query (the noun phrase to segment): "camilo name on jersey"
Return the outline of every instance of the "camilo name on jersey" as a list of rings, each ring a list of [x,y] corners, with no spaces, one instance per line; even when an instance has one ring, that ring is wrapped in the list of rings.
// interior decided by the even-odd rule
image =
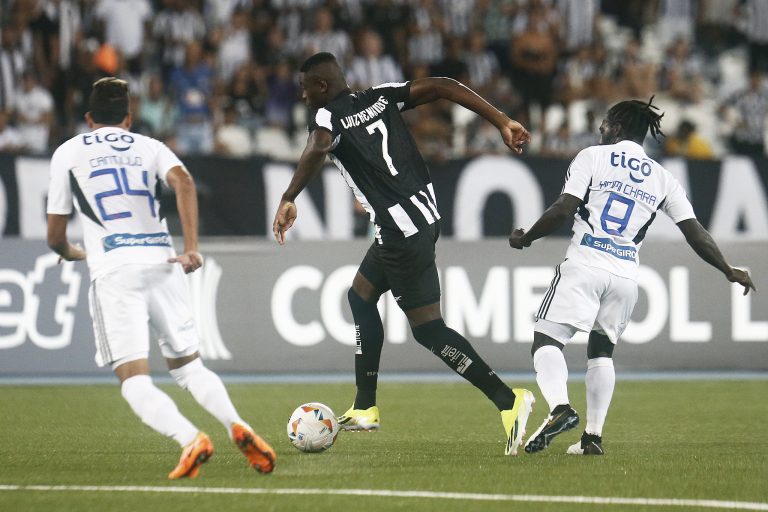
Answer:
[[[170,236],[166,233],[160,232],[158,233],[143,233],[139,234],[121,233],[116,233],[103,238],[102,243],[105,252],[124,247],[147,247],[151,246],[170,247],[171,245]]]
[[[353,127],[359,126],[363,123],[373,119],[384,111],[388,102],[383,96],[380,96],[376,102],[366,109],[352,115],[341,118],[341,124],[346,129]]]

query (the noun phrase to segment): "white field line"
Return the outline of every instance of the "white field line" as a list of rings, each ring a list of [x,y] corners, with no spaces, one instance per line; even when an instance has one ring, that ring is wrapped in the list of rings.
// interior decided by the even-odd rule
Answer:
[[[699,507],[719,509],[768,511],[768,503],[693,499],[626,498],[618,497],[568,496],[493,494],[417,491],[408,491],[361,489],[265,488],[179,487],[169,486],[101,486],[79,485],[0,485],[0,491],[53,492],[108,492],[153,493],[211,494],[250,495],[319,495],[438,499],[477,501],[493,501],[560,503],[611,505],[678,507]]]

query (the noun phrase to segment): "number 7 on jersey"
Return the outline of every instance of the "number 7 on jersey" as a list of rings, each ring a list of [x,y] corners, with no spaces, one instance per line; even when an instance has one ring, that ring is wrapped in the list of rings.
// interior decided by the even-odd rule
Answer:
[[[377,130],[381,132],[382,136],[382,155],[392,175],[397,175],[398,173],[393,164],[391,157],[388,152],[388,131],[383,121],[380,119],[365,127],[369,134],[373,134]]]

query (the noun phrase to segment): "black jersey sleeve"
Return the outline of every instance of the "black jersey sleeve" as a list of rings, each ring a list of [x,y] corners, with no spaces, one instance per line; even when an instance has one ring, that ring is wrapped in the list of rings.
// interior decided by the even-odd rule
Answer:
[[[410,90],[411,81],[400,83],[386,83],[375,86],[371,89],[375,94],[382,95],[391,103],[395,104],[400,112],[413,107],[409,104]]]

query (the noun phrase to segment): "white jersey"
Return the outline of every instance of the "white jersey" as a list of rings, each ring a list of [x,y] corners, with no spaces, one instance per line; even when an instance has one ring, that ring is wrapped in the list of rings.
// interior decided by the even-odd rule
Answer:
[[[625,139],[617,144],[592,146],[580,151],[569,167],[563,192],[577,197],[583,200],[576,213],[573,229],[573,235],[566,257],[586,265],[603,269],[619,276],[636,280],[639,262],[638,253],[646,232],[660,209],[676,223],[695,217],[694,211],[681,185],[664,167],[646,155],[641,145]]]
[[[160,180],[165,181],[168,171],[183,164],[171,150],[160,141],[116,127],[103,127],[89,133],[78,135],[63,143],[52,155],[47,210],[49,214],[69,215],[75,203],[83,219],[84,240],[91,280],[108,273],[125,264],[152,264],[163,263],[175,254],[165,220],[161,215],[159,198]]]

